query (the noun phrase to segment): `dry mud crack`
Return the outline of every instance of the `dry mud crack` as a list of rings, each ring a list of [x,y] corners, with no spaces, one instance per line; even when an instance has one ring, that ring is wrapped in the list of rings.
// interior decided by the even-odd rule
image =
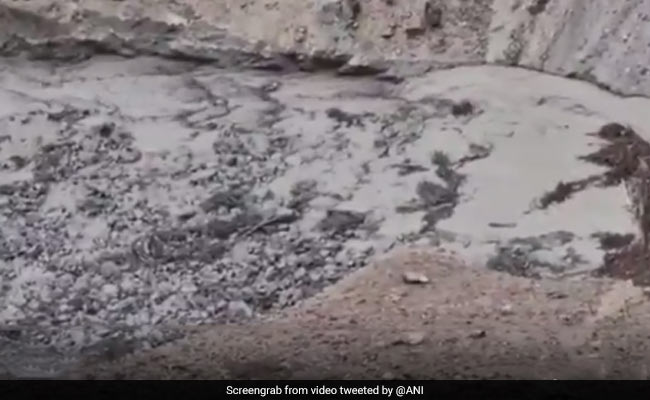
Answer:
[[[66,65],[10,59],[2,60],[0,173],[1,339],[4,367],[11,376],[55,376],[81,362],[111,359],[189,335],[187,327],[243,321],[295,305],[395,247],[413,244],[438,247],[473,267],[485,267],[536,278],[591,271],[601,265],[604,253],[598,233],[625,235],[634,232],[621,187],[590,188],[546,210],[534,207],[541,196],[558,182],[576,180],[598,173],[600,168],[579,159],[598,143],[586,134],[613,120],[624,121],[643,136],[647,99],[622,99],[588,84],[518,69],[499,67],[464,67],[427,73],[396,83],[370,77],[352,78],[320,74],[225,70],[203,65],[150,58],[96,57],[80,64]],[[382,304],[372,302],[361,286],[354,295],[360,307],[353,318],[391,318]],[[481,337],[488,314],[476,315],[467,322],[442,322],[449,330],[466,329],[469,338]],[[143,355],[152,368],[141,373],[204,377],[200,372],[169,372],[153,360],[176,345]],[[267,333],[289,347],[298,339],[263,323],[250,340]],[[226,366],[223,373],[252,377],[256,359]],[[479,271],[468,272],[459,264],[457,273],[448,271],[451,286],[456,274],[478,274],[477,290],[496,290]],[[351,370],[346,376],[379,376],[399,373],[383,367],[375,371]],[[239,335],[259,324],[240,328],[216,327],[217,336]],[[441,297],[458,290],[431,276]],[[409,311],[409,304],[403,330],[416,330],[410,318],[425,311]],[[478,312],[475,304],[459,305],[460,314]],[[416,265],[434,269],[437,260],[424,258]],[[272,323],[305,326],[309,321],[280,320]],[[567,310],[569,317],[587,323],[582,312]],[[285,373],[301,375],[289,358]],[[589,292],[605,284],[590,281],[582,290]],[[323,354],[309,347],[298,358]],[[349,326],[340,333],[344,342],[355,331]],[[559,362],[553,346],[549,348],[549,363]],[[358,340],[375,340],[372,327]],[[421,300],[435,308],[436,301],[423,294]],[[529,337],[531,357],[539,350]],[[270,365],[278,362],[277,353],[269,353]],[[397,274],[400,269],[386,265],[386,273]],[[323,363],[336,372],[336,359]],[[441,370],[431,369],[431,376],[445,376]],[[328,324],[320,333],[333,334]],[[341,363],[350,357],[340,350]]]

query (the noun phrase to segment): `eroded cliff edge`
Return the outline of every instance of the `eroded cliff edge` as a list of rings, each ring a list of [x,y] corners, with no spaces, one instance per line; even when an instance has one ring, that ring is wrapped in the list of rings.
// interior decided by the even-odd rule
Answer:
[[[81,2],[48,0],[15,1],[3,0],[0,4],[0,48],[2,54],[28,53],[31,57],[81,58],[97,52],[127,55],[146,54],[209,60],[225,66],[246,64],[257,67],[279,69],[298,64],[300,68],[342,68],[345,73],[363,73],[392,69],[397,75],[418,72],[430,68],[487,63],[515,65],[588,80],[624,95],[649,95],[650,83],[644,78],[648,74],[650,31],[643,29],[650,15],[650,1],[638,0],[621,3],[604,3],[593,0],[462,0],[444,1],[420,0],[405,2],[385,0],[354,1],[348,0],[221,1],[198,0],[169,1],[163,0],[119,1],[90,0]]]

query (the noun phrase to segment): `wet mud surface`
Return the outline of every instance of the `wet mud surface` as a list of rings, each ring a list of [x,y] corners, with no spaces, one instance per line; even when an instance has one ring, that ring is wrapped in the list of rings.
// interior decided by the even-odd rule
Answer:
[[[371,77],[353,78],[321,74],[232,71],[189,63],[148,58],[126,59],[102,56],[76,65],[8,59],[1,64],[0,123],[3,134],[0,144],[0,278],[0,340],[4,369],[16,376],[53,376],[81,359],[114,358],[134,350],[154,347],[183,336],[188,327],[225,322],[242,322],[290,306],[317,293],[392,247],[413,243],[439,246],[471,257],[478,255],[490,268],[522,276],[564,272],[579,265],[597,268],[592,260],[600,243],[594,232],[627,232],[615,210],[610,220],[585,226],[581,220],[552,219],[540,211],[526,214],[528,206],[549,182],[558,183],[570,165],[583,177],[594,171],[573,156],[588,143],[582,134],[571,139],[562,162],[541,150],[532,163],[520,163],[520,149],[554,148],[546,132],[565,136],[565,130],[546,120],[526,120],[509,108],[516,103],[539,108],[538,99],[526,92],[512,94],[507,105],[490,103],[496,89],[523,77],[502,70],[462,69],[437,73],[398,84]],[[549,103],[579,130],[593,124],[573,112],[575,104]],[[542,165],[546,175],[534,181],[508,172]],[[622,200],[611,193],[608,202],[594,206],[615,209]],[[538,82],[538,88],[552,90],[564,80]],[[506,201],[495,202],[506,184],[511,188]]]
[[[41,349],[47,363],[17,352],[24,362],[6,366],[15,375],[41,374],[38,363],[53,366],[78,357],[114,357],[137,348],[156,346],[182,335],[180,327],[216,322],[243,321],[270,310],[286,307],[319,291],[365,263],[368,257],[399,242],[401,233],[417,233],[423,220],[431,231],[438,220],[451,215],[460,181],[449,166],[438,167],[437,176],[429,159],[420,166],[400,154],[422,135],[424,123],[431,118],[455,118],[454,102],[446,99],[431,104],[390,99],[390,83],[315,79],[304,88],[296,85],[301,75],[269,76],[262,73],[232,73],[189,64],[143,59],[129,61],[107,58],[76,65],[33,64],[28,68],[9,62],[3,65],[3,138],[0,150],[3,171],[0,184],[2,283],[0,298],[3,304],[0,333],[6,346]],[[416,215],[409,226],[395,225],[400,216],[395,210],[369,208],[358,195],[359,189],[394,185],[409,175],[414,207],[400,212]],[[335,106],[343,102],[360,112],[346,112]],[[394,228],[394,232],[380,233],[382,225]]]

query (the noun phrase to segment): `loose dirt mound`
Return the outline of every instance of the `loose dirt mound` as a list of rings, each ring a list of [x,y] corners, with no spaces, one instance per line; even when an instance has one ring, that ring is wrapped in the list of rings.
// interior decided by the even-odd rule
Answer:
[[[588,278],[580,281],[532,281],[485,270],[475,270],[462,265],[455,257],[428,250],[397,250],[389,257],[357,272],[298,307],[272,319],[245,326],[224,325],[206,328],[175,344],[126,358],[115,363],[91,366],[74,376],[88,378],[171,379],[192,378],[290,379],[483,378],[647,378],[646,359],[639,359],[645,340],[643,329],[649,311],[641,291],[626,283]],[[406,273],[423,277],[426,283],[405,283]]]

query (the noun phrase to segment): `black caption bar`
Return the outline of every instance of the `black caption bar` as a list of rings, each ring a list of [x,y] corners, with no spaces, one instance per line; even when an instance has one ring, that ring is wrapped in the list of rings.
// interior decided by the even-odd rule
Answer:
[[[650,395],[650,383],[642,381],[233,381],[33,381],[0,381],[0,399],[54,399],[65,395],[76,398],[117,400],[134,398],[141,399],[152,398],[156,400],[171,399],[175,400],[256,398],[260,399],[315,398],[350,398],[411,399],[425,398],[438,399],[514,399],[518,400],[533,399],[586,399],[593,400],[597,398],[644,398]]]
[[[345,396],[367,396],[369,395],[386,398],[412,398],[415,396],[423,396],[425,393],[425,383],[399,383],[381,382],[383,383],[357,381],[359,382],[315,383],[307,384],[296,382],[268,386],[244,384],[240,383],[236,384],[230,384],[226,386],[226,396],[250,395],[257,396],[262,398],[274,396],[334,396],[338,395]]]

